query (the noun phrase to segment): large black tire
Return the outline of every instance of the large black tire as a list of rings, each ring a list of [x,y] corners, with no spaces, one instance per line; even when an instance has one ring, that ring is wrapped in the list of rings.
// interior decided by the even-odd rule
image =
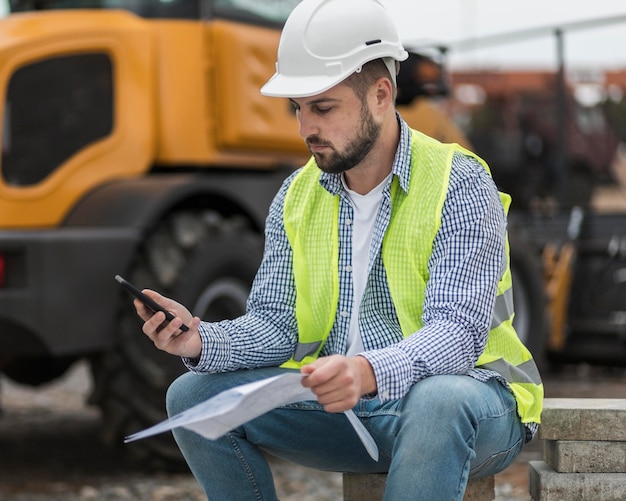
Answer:
[[[546,368],[546,349],[547,335],[546,298],[542,267],[537,249],[519,229],[512,228],[509,232],[511,268],[515,315],[513,324],[521,340],[531,352],[540,371]]]
[[[262,238],[251,231],[241,219],[234,218],[224,219],[214,212],[200,213],[185,211],[174,214],[165,221],[147,238],[130,270],[126,272],[128,279],[141,288],[155,289],[187,306],[195,314],[206,320],[218,320],[235,317],[244,313],[246,300],[263,253]],[[164,404],[166,391],[171,382],[186,369],[179,358],[157,350],[152,343],[141,331],[141,322],[133,308],[130,296],[120,291],[120,319],[115,348],[94,360],[92,365],[95,385],[92,401],[102,408],[103,418],[102,434],[105,443],[113,445],[121,444],[124,436],[147,427],[166,418]],[[175,469],[185,464],[170,433],[127,444],[123,449],[134,460],[152,469]]]

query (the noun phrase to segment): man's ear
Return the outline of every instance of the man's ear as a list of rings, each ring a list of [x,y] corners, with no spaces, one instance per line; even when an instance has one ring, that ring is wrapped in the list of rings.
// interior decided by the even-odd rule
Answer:
[[[390,79],[385,77],[381,77],[374,83],[375,89],[376,106],[380,108],[381,110],[385,109],[389,106],[393,105],[394,97],[393,99],[394,90],[393,85]]]

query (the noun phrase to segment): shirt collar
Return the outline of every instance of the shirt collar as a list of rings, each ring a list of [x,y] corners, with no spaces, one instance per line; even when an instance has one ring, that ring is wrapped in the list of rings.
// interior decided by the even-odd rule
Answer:
[[[396,111],[397,118],[400,126],[400,138],[392,169],[392,173],[398,177],[400,187],[408,194],[411,171],[411,130],[408,125],[400,116]]]
[[[392,174],[398,177],[400,187],[406,192],[408,192],[411,170],[411,133],[410,128],[396,111],[396,115],[400,128],[400,137],[392,168]],[[322,172],[319,182],[321,186],[333,195],[337,195],[342,189],[341,174],[326,173]]]

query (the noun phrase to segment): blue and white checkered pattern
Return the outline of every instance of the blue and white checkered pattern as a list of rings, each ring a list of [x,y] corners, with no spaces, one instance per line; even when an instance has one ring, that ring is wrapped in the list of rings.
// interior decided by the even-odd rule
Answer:
[[[360,309],[360,330],[365,350],[363,354],[371,364],[376,375],[378,397],[384,400],[402,398],[413,384],[426,377],[437,374],[465,374],[482,381],[497,377],[506,384],[496,372],[473,368],[486,343],[499,280],[506,264],[505,244],[506,218],[494,183],[483,167],[471,157],[456,154],[453,160],[448,194],[443,209],[441,225],[435,240],[429,264],[430,279],[427,286],[422,329],[406,338],[402,334],[391,298],[381,255],[382,240],[390,218],[391,208],[390,185],[385,188],[371,244],[368,281]],[[295,314],[295,288],[292,270],[292,252],[284,231],[282,214],[285,195],[294,173],[285,182],[272,203],[266,223],[266,242],[264,258],[252,288],[247,313],[240,318],[214,323],[202,323],[200,327],[203,349],[200,360],[184,360],[190,369],[197,372],[217,372],[282,364],[293,355],[298,336]],[[340,195],[339,253],[340,289],[336,320],[322,351],[322,355],[345,354],[352,308],[360,306],[353,304],[352,268],[361,264],[351,262],[353,210],[338,175],[323,173],[320,182],[329,192]],[[393,169],[403,189],[408,189],[410,176],[410,129],[400,117],[401,135]],[[529,425],[529,437],[534,434],[537,426]]]

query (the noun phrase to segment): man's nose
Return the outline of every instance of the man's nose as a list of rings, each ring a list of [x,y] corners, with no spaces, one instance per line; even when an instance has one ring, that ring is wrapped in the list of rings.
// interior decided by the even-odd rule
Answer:
[[[305,140],[308,136],[319,134],[319,129],[316,122],[314,115],[310,112],[301,109],[298,115],[299,129],[299,133]]]

